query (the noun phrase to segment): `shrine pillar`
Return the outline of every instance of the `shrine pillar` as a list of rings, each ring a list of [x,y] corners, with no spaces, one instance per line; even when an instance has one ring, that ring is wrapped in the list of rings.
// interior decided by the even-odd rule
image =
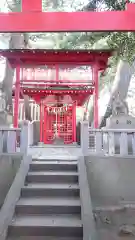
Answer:
[[[15,93],[14,108],[14,117],[13,122],[14,128],[18,128],[18,124],[19,112],[19,106],[20,90],[20,67],[19,64],[16,68],[16,76],[15,89]]]
[[[42,0],[33,0],[35,1],[31,0],[23,0],[22,3],[22,12],[26,12],[37,11],[41,12],[42,10]]]
[[[41,99],[40,106],[40,142],[43,142],[43,115],[44,117],[43,108],[43,102]]]
[[[60,82],[59,81],[59,66],[57,65],[55,66],[56,74],[56,83]]]
[[[47,143],[47,130],[46,132],[47,126],[47,106],[44,106],[44,123],[43,127],[44,125],[43,130],[43,141],[46,145]]]
[[[73,123],[72,121],[73,129],[73,142],[76,142],[76,102],[74,102],[73,105],[73,109],[72,114],[73,114],[72,119]]]
[[[98,120],[99,116],[98,111],[98,104],[99,90],[98,75],[98,67],[96,64],[93,68],[92,75],[94,83],[94,128],[98,128],[99,127]]]

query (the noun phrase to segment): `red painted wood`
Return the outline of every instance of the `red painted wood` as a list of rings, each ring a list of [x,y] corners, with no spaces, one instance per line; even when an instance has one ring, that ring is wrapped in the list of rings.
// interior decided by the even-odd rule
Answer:
[[[61,50],[55,50],[57,51],[51,50],[23,50],[19,49],[21,50],[0,50],[0,55],[5,57],[9,59],[10,64],[15,66],[19,63],[20,65],[24,67],[28,67],[28,65],[36,66],[36,67],[40,65],[49,65],[50,67],[57,64],[61,64],[63,65],[75,67],[79,64],[80,65],[93,65],[97,63],[99,67],[99,70],[104,70],[107,66],[108,58],[113,55],[113,50],[100,50],[102,51],[96,50],[67,50],[69,51]]]
[[[96,65],[93,69],[93,78],[95,82],[94,95],[94,128],[98,128],[98,117],[99,119],[98,110],[98,104],[99,92],[99,88],[98,73],[98,69]]]
[[[91,89],[93,90],[87,92],[87,94],[85,91],[81,91],[77,94],[76,95],[73,91],[73,93],[63,92],[63,90],[59,91],[59,94],[55,94],[55,90],[53,93],[52,91],[52,95],[56,95],[59,96],[69,94],[72,98],[72,100],[77,102],[77,106],[82,106],[84,104],[88,97],[89,96],[93,94],[94,89]],[[27,90],[25,90],[24,94],[26,94],[32,98],[34,99],[38,99],[38,102],[41,98],[45,97],[44,98],[48,95],[50,95],[49,90],[48,93],[45,94],[44,92],[37,93],[36,90],[34,93],[34,89],[32,92]]]
[[[56,65],[56,83],[60,82],[59,77],[59,65]]]
[[[40,142],[43,142],[43,131],[44,133],[43,128],[43,123],[44,113],[43,104],[41,100],[40,105]]]
[[[131,4],[127,5],[127,10],[123,11],[116,11],[94,12],[42,12],[10,13],[0,13],[0,32],[75,32],[110,31],[135,31],[135,23],[134,18],[135,8],[135,4],[132,4],[132,11],[130,11],[130,5]]]
[[[73,103],[72,115],[72,119],[73,131],[73,142],[76,142],[76,102]]]
[[[134,9],[135,3],[127,3],[126,6],[126,10],[131,11],[135,11],[135,7]]]
[[[42,11],[42,0],[22,0],[22,12],[39,11]]]
[[[63,86],[71,85],[72,83],[72,87],[75,86],[73,87],[78,86],[94,86],[93,82],[88,82],[88,80],[71,80],[73,79],[65,80],[62,81],[61,79],[59,82],[61,84],[58,84],[58,82],[53,80],[49,80],[49,84],[47,80],[35,80],[29,79],[31,80],[22,80],[21,83],[23,87],[28,87],[30,86],[36,89],[37,85],[39,87],[44,87],[49,85],[58,86],[56,87],[60,86],[59,87],[62,85]],[[71,91],[73,90],[68,90]]]
[[[44,126],[43,131],[43,140],[46,145],[47,142],[47,136],[46,132],[47,124],[47,109],[45,105],[44,110],[44,119],[43,128]]]
[[[19,112],[19,104],[20,90],[20,66],[17,66],[16,71],[16,76],[15,91],[15,95],[14,110],[14,118],[13,122],[14,128],[17,128],[18,126]]]
[[[68,106],[67,110],[64,112],[60,114],[55,115],[57,114],[54,112],[54,108],[56,112],[59,108],[59,107],[54,106],[54,107],[45,106],[45,112],[46,110],[45,117],[46,124],[44,126],[44,143],[47,144],[53,144],[54,141],[58,138],[63,139],[64,143],[66,144],[70,144],[74,142],[75,140],[74,136],[76,133],[76,129],[74,128],[73,119],[73,112],[74,110],[73,105],[70,107]],[[57,127],[57,131],[56,129]],[[74,106],[75,108],[75,105]],[[66,107],[65,108],[66,110]],[[48,109],[50,110],[47,110]],[[75,121],[75,118],[74,119]]]
[[[54,127],[55,127],[54,125],[56,121],[56,115],[52,114],[51,115],[48,111],[48,107],[46,107],[46,122],[44,122],[44,130],[46,138],[45,139],[44,143],[47,144],[53,144],[53,142],[55,139],[55,134]]]

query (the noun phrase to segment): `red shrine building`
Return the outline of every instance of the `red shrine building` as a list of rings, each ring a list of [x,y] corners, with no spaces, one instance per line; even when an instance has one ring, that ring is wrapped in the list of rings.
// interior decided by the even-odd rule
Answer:
[[[98,79],[99,73],[105,70],[107,66],[108,59],[113,53],[109,50],[102,51],[70,50],[17,50],[1,50],[0,54],[7,58],[11,66],[16,69],[16,82],[13,90],[14,100],[14,127],[18,127],[19,111],[19,101],[22,95],[27,95],[37,103],[40,107],[40,142],[47,144],[53,144],[56,139],[61,139],[64,144],[71,144],[76,142],[76,107],[82,107],[92,94],[94,97],[94,127],[98,129]]]

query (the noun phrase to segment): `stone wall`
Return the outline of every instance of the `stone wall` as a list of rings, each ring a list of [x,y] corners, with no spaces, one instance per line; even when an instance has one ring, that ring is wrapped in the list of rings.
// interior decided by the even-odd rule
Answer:
[[[93,210],[96,227],[100,240],[110,239],[113,240],[123,240],[123,236],[125,240],[135,239],[135,159],[131,158],[105,157],[96,157],[91,156],[85,157],[87,169],[87,173],[88,181],[90,189]]]
[[[86,161],[88,177],[88,178],[93,204],[97,206],[104,205],[118,204],[122,201],[135,201],[135,159],[131,158],[109,157],[99,157],[90,156],[86,157]]]
[[[20,165],[21,159],[22,157],[18,155],[18,156],[6,154],[0,156],[0,207],[1,207],[3,203],[7,193],[12,183],[18,169]]]

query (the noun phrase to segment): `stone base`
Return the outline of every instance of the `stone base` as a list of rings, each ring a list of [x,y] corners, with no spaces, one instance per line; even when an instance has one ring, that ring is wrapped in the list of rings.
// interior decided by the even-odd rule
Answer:
[[[40,142],[36,145],[40,146],[44,146],[45,145],[44,142]]]
[[[117,116],[111,116],[111,117],[107,119],[105,129],[134,129],[135,127],[135,118],[129,115],[119,115]]]
[[[0,112],[0,126],[10,126],[13,122],[13,116],[12,115],[7,113],[8,112]]]
[[[118,115],[114,116],[109,117],[106,122],[106,127],[102,128],[105,129],[116,129],[121,130],[125,129],[129,130],[131,129],[135,129],[135,118],[129,115]],[[114,136],[115,148],[115,154],[120,154],[120,141],[119,143],[120,136],[120,132],[115,132]],[[128,154],[133,154],[132,143],[132,134],[128,134],[127,138],[128,144]],[[104,144],[107,144],[108,140],[107,138],[104,138]]]
[[[64,140],[62,138],[56,137],[58,138],[54,139],[53,144],[56,145],[64,145]]]

